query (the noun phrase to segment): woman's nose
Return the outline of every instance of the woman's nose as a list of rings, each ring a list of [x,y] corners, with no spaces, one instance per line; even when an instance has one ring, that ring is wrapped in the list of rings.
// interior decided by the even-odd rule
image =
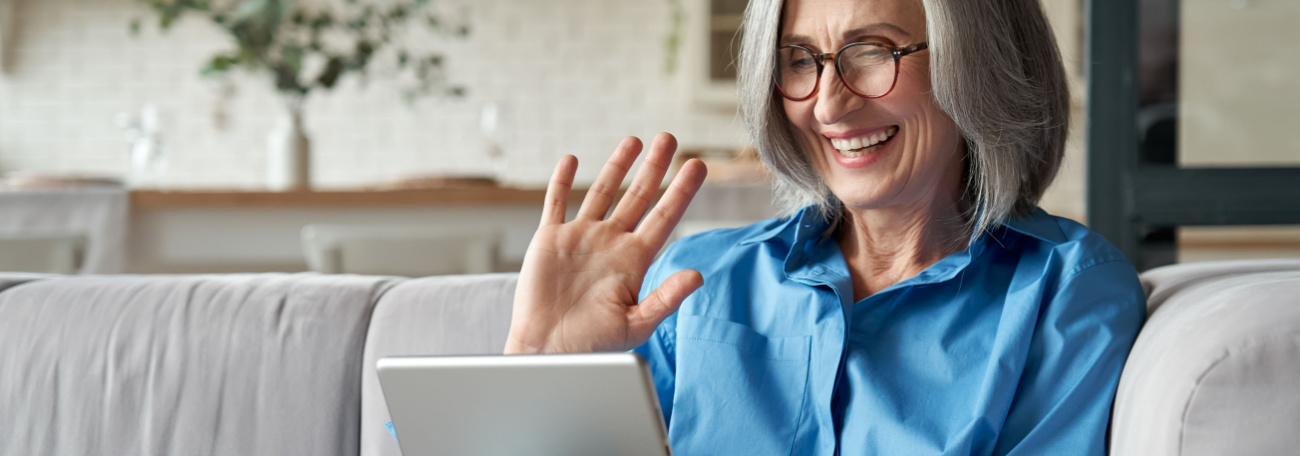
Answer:
[[[844,117],[860,108],[866,100],[848,90],[829,61],[827,66],[821,75],[818,92],[814,98],[815,102],[814,113],[816,120],[825,125],[830,125],[840,122]]]

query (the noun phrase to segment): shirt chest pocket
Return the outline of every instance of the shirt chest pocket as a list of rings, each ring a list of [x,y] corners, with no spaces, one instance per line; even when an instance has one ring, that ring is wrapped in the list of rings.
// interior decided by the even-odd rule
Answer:
[[[811,336],[767,337],[742,324],[707,317],[679,316],[676,349],[676,385],[669,433],[676,453],[685,455],[708,454],[789,454],[802,409],[807,388],[811,340]]]

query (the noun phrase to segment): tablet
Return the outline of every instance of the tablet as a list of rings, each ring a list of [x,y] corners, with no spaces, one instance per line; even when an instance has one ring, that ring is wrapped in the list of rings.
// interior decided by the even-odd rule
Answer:
[[[442,455],[629,456],[671,456],[661,411],[646,361],[634,353],[589,354],[494,356],[404,357],[381,358],[378,363],[378,376],[402,453],[406,456]]]

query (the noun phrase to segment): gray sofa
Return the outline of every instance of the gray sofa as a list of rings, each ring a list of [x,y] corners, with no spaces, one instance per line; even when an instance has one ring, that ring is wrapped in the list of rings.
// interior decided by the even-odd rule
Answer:
[[[508,329],[515,276],[506,274],[405,279],[392,277],[294,274],[195,276],[52,276],[0,274],[0,455],[397,455],[399,450],[383,425],[389,420],[373,365],[381,357],[394,355],[500,353]],[[1122,378],[1111,431],[1112,455],[1281,454],[1299,446],[1300,400],[1300,261],[1188,264],[1144,273],[1153,314],[1138,340]]]

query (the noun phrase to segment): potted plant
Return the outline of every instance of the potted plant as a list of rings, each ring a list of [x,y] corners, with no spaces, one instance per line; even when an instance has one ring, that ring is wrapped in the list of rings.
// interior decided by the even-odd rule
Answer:
[[[234,47],[211,56],[201,70],[204,76],[221,76],[239,70],[265,75],[283,100],[284,114],[268,139],[268,175],[270,187],[279,190],[301,190],[309,187],[310,144],[302,128],[303,105],[314,91],[333,89],[343,77],[353,73],[366,79],[375,61],[383,58],[391,59],[398,75],[408,75],[401,91],[408,101],[420,96],[463,96],[464,88],[448,82],[445,76],[443,55],[435,53],[417,53],[404,46],[400,39],[414,25],[439,35],[465,37],[470,28],[462,21],[449,21],[433,7],[431,0],[344,0],[332,2],[300,3],[294,0],[138,0],[155,14],[159,28],[166,31],[187,15],[201,16],[233,38]],[[138,33],[142,22],[138,18],[131,23],[132,33]]]

